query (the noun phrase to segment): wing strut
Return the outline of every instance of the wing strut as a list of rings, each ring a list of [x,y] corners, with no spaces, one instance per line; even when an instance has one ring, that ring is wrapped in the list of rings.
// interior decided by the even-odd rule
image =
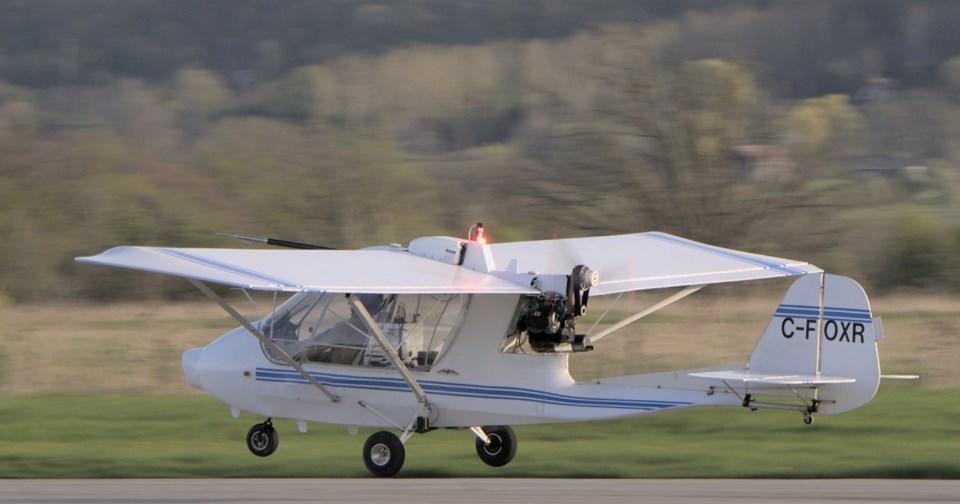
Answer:
[[[594,335],[589,335],[589,343],[592,344],[604,337],[629,325],[698,291],[704,287],[704,285],[690,286],[641,311],[620,321],[612,326]]]
[[[396,351],[389,343],[379,326],[366,309],[362,303],[357,297],[348,294],[347,299],[351,306],[361,318],[372,336],[380,346],[386,356],[401,375],[404,380],[411,389],[416,397],[418,405],[423,411],[428,411],[429,404],[425,393],[422,388],[401,360]]]
[[[278,345],[269,338],[238,312],[228,303],[219,296],[204,283],[200,281],[192,279],[188,279],[196,288],[217,304],[248,331],[256,337],[265,345],[275,352],[304,378],[311,384],[319,390],[333,402],[339,402],[339,397],[318,381],[304,369],[300,363],[294,359]]]

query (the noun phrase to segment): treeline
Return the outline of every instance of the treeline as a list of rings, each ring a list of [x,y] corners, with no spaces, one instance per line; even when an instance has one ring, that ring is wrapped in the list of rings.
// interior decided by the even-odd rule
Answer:
[[[117,298],[182,295],[184,282],[76,265],[72,259],[113,245],[240,246],[214,234],[219,231],[260,234],[345,247],[405,241],[420,234],[464,234],[470,222],[485,221],[498,241],[660,229],[718,244],[810,260],[832,271],[854,276],[878,288],[960,288],[960,170],[960,47],[951,46],[952,31],[934,30],[956,10],[952,3],[873,3],[857,15],[858,2],[805,3],[751,2],[681,11],[683,4],[645,4],[642,17],[630,2],[600,2],[582,22],[556,32],[537,31],[543,20],[594,4],[546,2],[529,27],[505,34],[492,29],[476,40],[407,37],[373,49],[329,38],[332,53],[300,58],[292,49],[273,70],[240,80],[236,72],[257,61],[240,47],[261,35],[238,36],[245,25],[284,34],[322,14],[312,3],[284,2],[282,10],[254,2],[188,4],[147,2],[62,3],[63,11],[48,12],[57,2],[0,2],[0,12],[34,13],[32,22],[108,33],[115,19],[140,19],[126,28],[160,56],[137,55],[130,61],[163,62],[154,73],[80,59],[74,73],[44,80],[9,70],[50,49],[52,61],[61,61],[50,43],[0,31],[0,293],[17,301],[62,297]],[[324,2],[346,26],[360,9],[425,9],[433,14],[473,9],[481,28],[499,13],[516,22],[516,12],[496,3],[425,2]],[[222,22],[200,30],[191,20],[216,4],[224,8]],[[205,49],[186,59],[154,31]],[[643,22],[591,23],[630,11]],[[124,39],[94,38],[106,48]],[[392,26],[407,19],[397,14],[383,21]],[[820,26],[814,39],[801,28]],[[903,53],[901,42],[923,54]],[[790,65],[824,70],[801,73]],[[275,17],[292,8],[297,18]],[[419,37],[433,32],[410,28]],[[247,22],[230,21],[246,12]]]
[[[215,70],[236,85],[268,81],[293,68],[355,54],[378,54],[401,46],[479,44],[494,40],[515,40],[564,37],[593,25],[614,21],[642,21],[677,16],[689,8],[720,9],[711,0],[600,0],[589,2],[574,0],[464,0],[453,2],[445,0],[287,0],[279,3],[267,0],[208,0],[201,2],[181,0],[92,0],[81,2],[69,0],[3,0],[0,4],[0,79],[28,86],[49,86],[88,83],[110,76],[155,80],[169,79],[181,67],[198,66]],[[761,4],[755,1],[740,4]]]
[[[842,0],[827,2],[798,2],[790,0],[598,0],[587,2],[576,0],[385,0],[289,0],[279,3],[266,0],[209,0],[198,3],[184,0],[46,0],[0,0],[0,80],[29,87],[47,87],[96,83],[115,78],[130,78],[150,81],[167,80],[183,67],[200,67],[215,71],[237,90],[274,80],[294,68],[353,55],[378,55],[397,48],[424,45],[475,45],[501,40],[557,39],[613,22],[651,24],[665,21],[676,24],[684,35],[671,46],[670,59],[695,59],[718,56],[755,62],[769,91],[793,98],[855,92],[866,78],[883,75],[910,87],[935,84],[938,62],[960,53],[959,5],[950,1]]]

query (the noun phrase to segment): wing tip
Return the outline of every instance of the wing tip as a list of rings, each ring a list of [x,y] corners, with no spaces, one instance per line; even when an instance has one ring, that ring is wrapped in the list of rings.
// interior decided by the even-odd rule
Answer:
[[[137,249],[142,247],[122,245],[120,246],[115,246],[104,250],[98,254],[89,256],[78,256],[73,258],[75,262],[83,263],[100,264],[105,263],[105,257],[131,249]]]

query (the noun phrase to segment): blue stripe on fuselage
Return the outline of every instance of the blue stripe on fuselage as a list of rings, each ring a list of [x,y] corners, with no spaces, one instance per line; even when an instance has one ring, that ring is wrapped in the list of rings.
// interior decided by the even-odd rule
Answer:
[[[528,401],[567,406],[644,410],[655,410],[691,404],[690,402],[595,398],[567,395],[526,388],[476,385],[427,380],[417,381],[426,392],[437,395]],[[375,390],[408,391],[410,387],[400,378],[353,376],[313,372],[309,373],[322,384],[339,387]],[[307,380],[293,370],[262,368],[256,368],[256,377],[257,381],[308,384]]]

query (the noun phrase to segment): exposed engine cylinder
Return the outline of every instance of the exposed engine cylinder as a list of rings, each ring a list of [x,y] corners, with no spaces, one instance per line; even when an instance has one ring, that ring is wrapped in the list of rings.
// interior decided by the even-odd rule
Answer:
[[[517,323],[517,332],[526,332],[530,347],[538,352],[554,352],[559,344],[570,344],[572,351],[581,351],[591,349],[583,346],[584,336],[576,334],[575,319],[585,314],[589,297],[589,289],[599,283],[599,275],[585,266],[577,265],[566,279],[566,293],[546,292],[538,296],[531,296],[525,299],[520,311]]]

